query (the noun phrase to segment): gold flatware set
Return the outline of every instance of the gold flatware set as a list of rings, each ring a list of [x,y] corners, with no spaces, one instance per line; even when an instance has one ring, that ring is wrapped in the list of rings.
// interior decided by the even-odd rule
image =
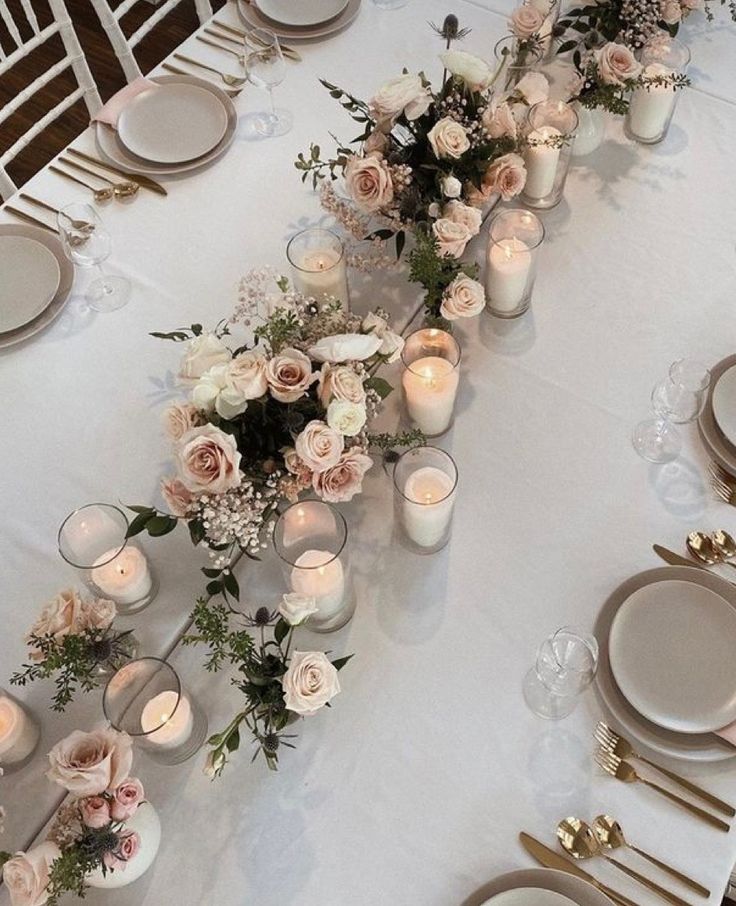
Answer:
[[[736,479],[714,461],[709,464],[709,472],[711,488],[719,499],[731,505],[736,506]]]

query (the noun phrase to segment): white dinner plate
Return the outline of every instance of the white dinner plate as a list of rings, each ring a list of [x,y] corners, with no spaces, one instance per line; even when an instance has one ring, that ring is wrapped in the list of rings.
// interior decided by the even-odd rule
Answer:
[[[60,278],[60,268],[56,258],[47,247],[35,239],[17,235],[0,235],[0,334],[16,330],[36,318],[50,303],[58,290]]]
[[[562,894],[551,890],[547,890],[536,887],[520,887],[501,892],[486,900],[483,906],[576,906],[575,902]]]
[[[318,25],[334,18],[342,13],[348,4],[348,0],[297,0],[254,0],[259,11],[265,16],[280,24],[292,27],[301,27]]]
[[[568,906],[572,903],[576,906],[611,906],[610,900],[587,882],[565,872],[541,868],[532,868],[510,872],[497,877],[486,883],[463,901],[463,906],[485,906],[486,902],[496,906],[502,902],[498,897],[507,892],[525,891],[524,898],[530,893],[535,899],[524,899],[529,906],[548,901],[542,898],[550,891],[562,896]],[[504,906],[508,906],[507,902],[503,900]]]
[[[295,27],[278,23],[260,12],[253,3],[248,3],[243,0],[237,0],[237,8],[240,19],[249,28],[257,27],[268,28],[275,32],[280,39],[290,42],[323,38],[338,32],[350,25],[358,15],[362,0],[349,0],[341,13],[328,21],[308,26]]]
[[[732,444],[724,435],[716,421],[713,406],[713,400],[714,390],[723,374],[736,365],[736,355],[731,355],[718,363],[711,369],[712,381],[704,409],[698,420],[699,432],[704,445],[711,458],[731,474],[736,476],[736,444]]]
[[[142,91],[125,106],[118,119],[117,132],[119,140],[129,152],[153,163],[166,164],[185,163],[201,157],[217,146],[225,134],[228,122],[227,111],[219,98],[210,91],[198,85],[183,83],[173,83]]]
[[[736,445],[736,365],[724,372],[716,382],[713,390],[712,401],[713,413],[718,426],[727,440],[732,444]]]

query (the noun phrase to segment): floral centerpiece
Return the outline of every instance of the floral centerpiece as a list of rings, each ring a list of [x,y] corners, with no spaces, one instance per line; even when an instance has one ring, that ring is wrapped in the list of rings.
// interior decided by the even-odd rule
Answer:
[[[59,593],[47,603],[26,637],[29,648],[27,664],[11,676],[10,683],[22,686],[38,679],[54,678],[56,690],[52,700],[52,710],[62,711],[73,698],[79,686],[85,693],[93,689],[135,655],[137,643],[131,631],[117,631],[113,625],[117,612],[114,602],[103,599],[85,599],[74,589],[70,588]]]

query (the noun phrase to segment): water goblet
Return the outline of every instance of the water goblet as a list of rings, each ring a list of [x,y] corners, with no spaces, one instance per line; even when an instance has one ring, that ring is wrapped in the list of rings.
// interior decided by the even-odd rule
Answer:
[[[595,638],[572,627],[562,627],[546,639],[539,647],[534,667],[527,674],[523,683],[523,694],[529,708],[536,714],[544,719],[557,720],[567,716],[575,709],[580,695],[592,682],[598,666],[598,644]]]
[[[271,111],[258,116],[255,126],[260,134],[271,137],[283,135],[289,132],[294,122],[290,112],[276,109],[272,90],[284,81],[286,73],[286,65],[278,38],[269,28],[253,28],[246,34],[244,63],[248,80],[257,87],[267,89],[270,97]]]

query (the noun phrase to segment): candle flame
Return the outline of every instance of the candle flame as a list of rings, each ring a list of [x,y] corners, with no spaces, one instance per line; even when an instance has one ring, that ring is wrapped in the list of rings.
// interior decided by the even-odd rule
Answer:
[[[165,713],[161,715],[161,723],[163,724],[167,723],[170,719],[171,715],[167,713]]]
[[[507,261],[513,259],[514,255],[513,249],[509,246],[507,244],[504,248],[504,255]]]
[[[429,493],[425,493],[425,504],[429,504],[433,502],[433,496],[432,494],[428,492]]]

